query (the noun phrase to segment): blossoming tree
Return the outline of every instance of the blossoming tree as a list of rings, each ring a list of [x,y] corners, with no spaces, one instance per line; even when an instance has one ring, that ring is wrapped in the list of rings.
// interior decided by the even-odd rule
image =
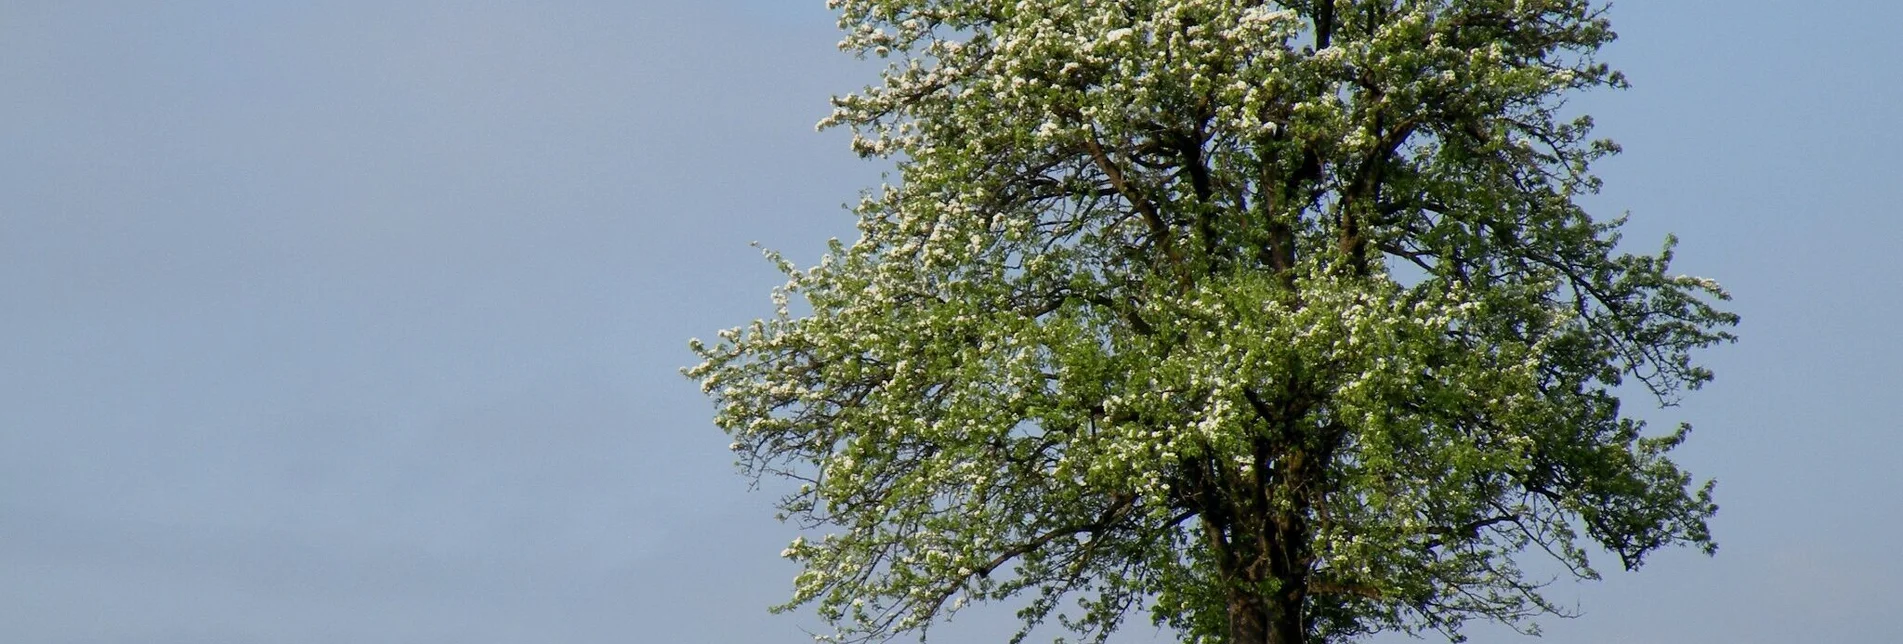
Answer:
[[[1714,282],[1670,273],[1671,241],[1655,256],[1618,250],[1619,220],[1593,220],[1575,201],[1600,186],[1587,166],[1618,148],[1589,136],[1590,119],[1562,115],[1569,92],[1625,84],[1593,55],[1613,37],[1600,5],[1580,0],[835,0],[848,50],[890,61],[879,83],[841,98],[823,125],[850,128],[859,153],[896,159],[900,178],[858,203],[859,238],[804,269],[774,257],[789,276],[775,315],[692,345],[703,361],[686,371],[710,393],[747,473],[794,479],[782,516],[811,531],[783,553],[804,566],[789,606],[813,605],[850,642],[923,630],[974,602],[1014,602],[1027,632],[1043,623],[1101,641],[1133,612],[1178,631],[1185,641],[1240,644],[1348,641],[1378,631],[1458,633],[1475,618],[1534,630],[1533,617],[1562,611],[1539,593],[1550,577],[1521,571],[1516,560],[1543,556],[1580,579],[1597,576],[1588,558],[1613,557],[1630,570],[1659,548],[1685,544],[1710,551],[1711,494],[1666,457],[1687,431],[1651,432],[1620,409],[1621,394],[1672,400],[1712,377],[1689,354],[1732,337]]]

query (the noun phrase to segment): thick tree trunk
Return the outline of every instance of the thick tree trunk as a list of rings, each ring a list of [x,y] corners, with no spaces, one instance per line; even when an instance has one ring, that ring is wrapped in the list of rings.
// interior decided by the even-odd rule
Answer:
[[[1290,534],[1290,527],[1300,531],[1305,525],[1299,521],[1265,522],[1273,527],[1255,535],[1230,533],[1223,541],[1224,551],[1220,559],[1227,587],[1228,644],[1308,644],[1308,632],[1305,608],[1307,593],[1307,562],[1300,554],[1306,551],[1299,537]]]
[[[1229,601],[1229,610],[1230,634],[1228,644],[1263,644],[1271,641],[1269,637],[1271,630],[1265,608],[1261,604],[1261,598],[1248,596],[1246,592],[1240,589],[1231,589]]]
[[[1195,496],[1203,502],[1204,522],[1227,593],[1228,644],[1308,644],[1310,632],[1307,610],[1311,565],[1311,509],[1317,501],[1313,496],[1339,437],[1336,431],[1311,442],[1290,421],[1306,414],[1303,397],[1290,394],[1268,399],[1251,390],[1244,395],[1267,426],[1253,445],[1254,474],[1242,470],[1212,476],[1201,470],[1192,473],[1192,482],[1207,487]],[[1321,443],[1319,450],[1305,447],[1315,442]]]
[[[1307,520],[1303,515],[1306,511],[1306,503],[1301,503],[1289,514],[1278,518],[1268,550],[1269,572],[1277,582],[1275,592],[1265,600],[1270,607],[1270,642],[1274,644],[1307,644],[1308,628],[1306,609],[1309,576],[1308,545],[1309,533]],[[1299,463],[1301,458],[1290,459]]]
[[[1290,580],[1293,587],[1281,589],[1270,601],[1278,606],[1271,614],[1271,621],[1268,642],[1272,644],[1307,644],[1308,632],[1304,610],[1305,589],[1300,587],[1298,582]]]
[[[1229,597],[1229,644],[1307,644],[1307,631],[1298,588],[1295,592],[1278,591],[1274,596],[1263,596],[1240,587],[1231,589]]]

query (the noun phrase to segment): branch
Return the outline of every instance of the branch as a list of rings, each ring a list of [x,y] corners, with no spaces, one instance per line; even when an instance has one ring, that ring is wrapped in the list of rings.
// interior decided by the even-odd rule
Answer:
[[[1521,517],[1514,514],[1502,514],[1450,528],[1438,528],[1430,530],[1430,533],[1454,537],[1472,539],[1476,537],[1479,530],[1498,524],[1519,521]],[[1446,545],[1446,541],[1437,537],[1426,542],[1425,547],[1431,549]]]
[[[1307,592],[1313,595],[1346,595],[1379,601],[1385,598],[1385,594],[1380,590],[1371,586],[1315,580],[1308,581]]]
[[[961,578],[959,583],[953,586],[961,585],[972,576],[984,578],[1001,566],[1016,558],[1032,552],[1061,537],[1083,533],[1095,533],[1106,530],[1124,515],[1135,503],[1136,495],[1122,495],[1115,504],[1105,510],[1094,522],[1069,525],[1048,531],[1030,540],[1007,549],[988,562],[974,569],[971,574]]]
[[[1142,216],[1173,265],[1181,267],[1183,260],[1175,246],[1170,227],[1149,199],[1131,185],[1126,176],[1099,144],[1094,135],[1083,139],[1093,161],[1109,180],[1113,186]]]

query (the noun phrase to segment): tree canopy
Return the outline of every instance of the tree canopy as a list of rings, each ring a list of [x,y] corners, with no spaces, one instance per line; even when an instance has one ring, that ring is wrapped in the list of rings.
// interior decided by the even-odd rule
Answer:
[[[1564,106],[1574,91],[1626,84],[1594,54],[1614,36],[1600,4],[1579,0],[834,0],[847,50],[889,60],[880,82],[839,98],[823,126],[849,128],[859,154],[895,159],[898,178],[857,203],[859,238],[803,268],[769,253],[788,275],[775,315],[691,344],[703,362],[686,370],[712,397],[744,471],[797,484],[780,502],[784,518],[812,531],[783,553],[803,566],[788,607],[813,605],[850,642],[923,630],[974,602],[1017,602],[1026,631],[1045,623],[1099,641],[1134,613],[1176,630],[1187,643],[1341,642],[1384,630],[1449,635],[1476,618],[1534,630],[1534,616],[1564,612],[1540,594],[1550,577],[1521,570],[1523,556],[1545,557],[1580,578],[1597,577],[1589,559],[1609,555],[1630,570],[1656,550],[1682,544],[1713,551],[1711,492],[1667,458],[1689,429],[1653,433],[1621,408],[1621,394],[1670,402],[1713,377],[1691,353],[1733,337],[1717,283],[1671,272],[1672,239],[1655,255],[1621,250],[1618,219],[1593,219],[1578,202],[1601,186],[1588,166],[1619,149]]]

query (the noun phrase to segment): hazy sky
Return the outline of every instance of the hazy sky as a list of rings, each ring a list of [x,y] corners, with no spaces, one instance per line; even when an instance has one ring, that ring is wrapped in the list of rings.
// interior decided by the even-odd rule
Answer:
[[[871,69],[833,51],[832,21],[819,0],[664,2],[269,2],[0,0],[0,640],[67,644],[805,642],[812,619],[763,611],[786,594],[793,570],[775,556],[792,532],[770,520],[771,493],[747,491],[695,386],[678,376],[688,339],[765,314],[776,275],[747,242],[756,240],[806,261],[853,223],[838,206],[878,179],[880,166],[853,158],[837,133],[814,134],[828,95],[872,81]],[[1903,6],[1892,2],[1672,0],[1622,3],[1612,14],[1623,39],[1606,52],[1637,88],[1581,100],[1628,152],[1603,167],[1609,189],[1591,204],[1604,215],[1631,210],[1630,242],[1646,250],[1668,231],[1682,235],[1681,269],[1719,279],[1735,292],[1745,342],[1709,353],[1720,380],[1678,408],[1643,414],[1699,427],[1681,461],[1719,482],[1718,557],[1666,552],[1642,572],[1555,593],[1586,610],[1584,619],[1547,622],[1547,643],[1903,641],[1893,610],[1903,591],[1903,478],[1899,391],[1903,175],[1893,159],[1903,144],[1903,61],[1893,41]],[[1007,620],[976,613],[942,641],[984,641]],[[1516,641],[1483,629],[1477,641]]]

